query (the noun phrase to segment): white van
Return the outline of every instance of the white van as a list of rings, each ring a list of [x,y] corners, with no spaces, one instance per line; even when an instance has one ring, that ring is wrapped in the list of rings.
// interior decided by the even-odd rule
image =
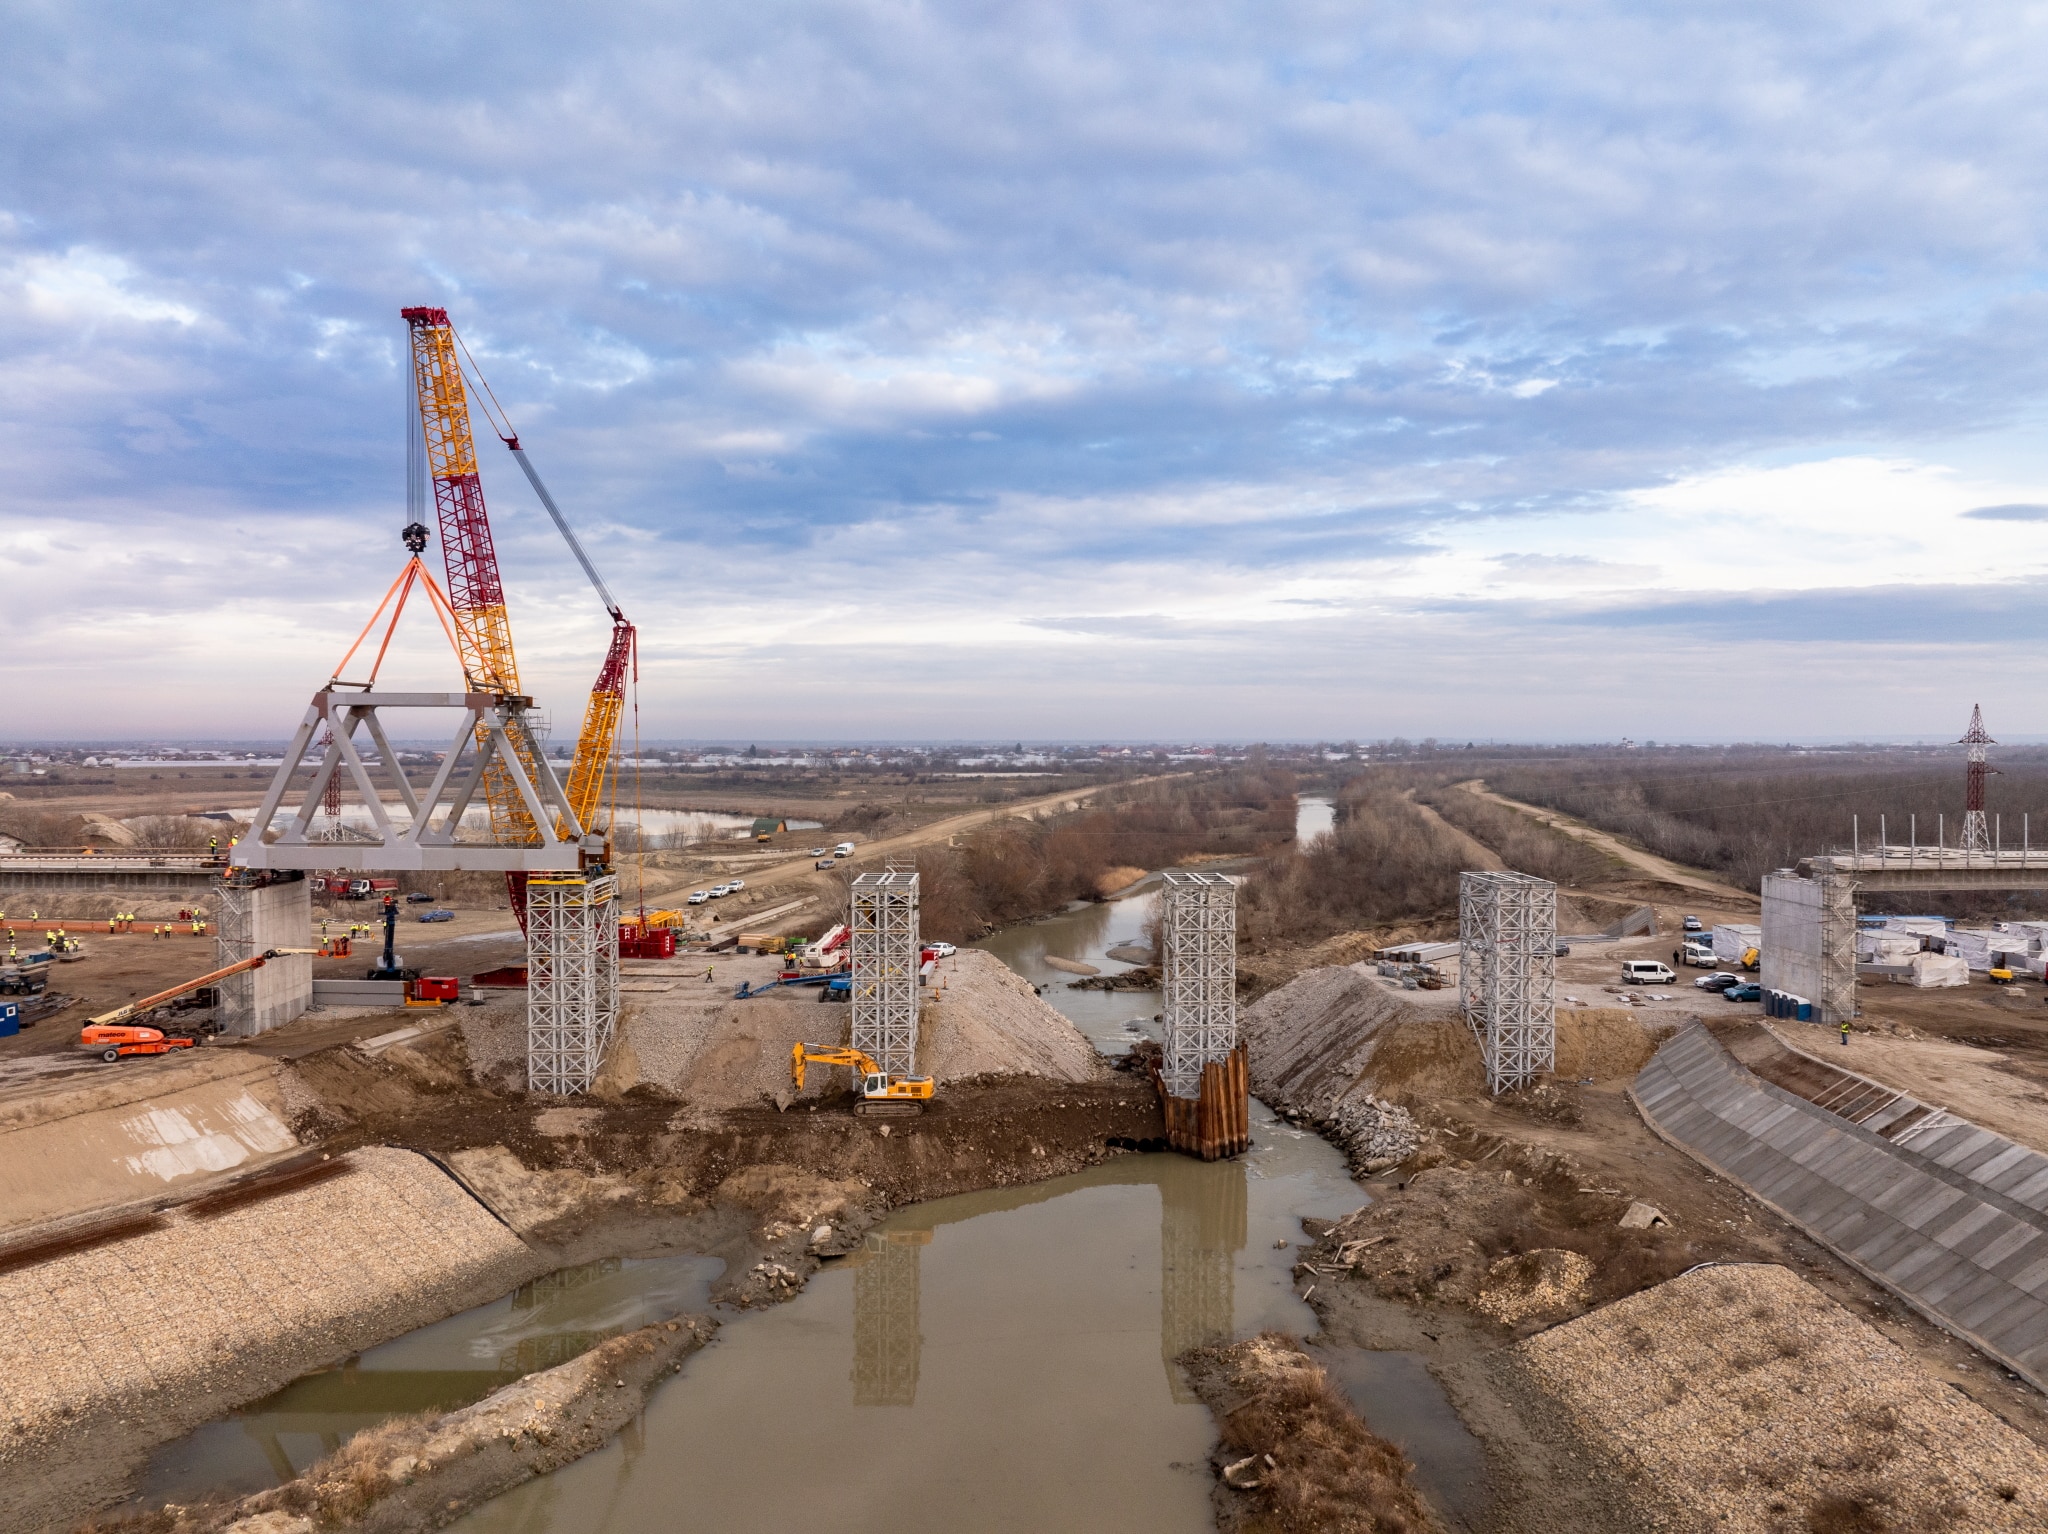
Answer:
[[[1629,984],[1674,984],[1678,976],[1660,961],[1623,961],[1621,967],[1623,982]]]
[[[853,856],[855,849],[853,842],[843,842],[836,845],[833,850],[833,856],[838,859]]]

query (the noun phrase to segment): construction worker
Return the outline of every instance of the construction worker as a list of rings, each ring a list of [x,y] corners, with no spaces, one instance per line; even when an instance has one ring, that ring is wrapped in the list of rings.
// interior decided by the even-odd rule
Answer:
[[[160,940],[164,934],[163,927],[161,923],[153,925],[153,938]]]
[[[1841,1042],[1844,1047],[1848,1046],[1850,1035],[1850,1024],[1846,1019],[1839,1024]]]
[[[204,936],[205,930],[205,925],[203,921],[195,918],[192,924],[192,934],[195,936]]]
[[[707,984],[711,983],[713,979],[713,966],[707,965],[707,969],[704,977]]]

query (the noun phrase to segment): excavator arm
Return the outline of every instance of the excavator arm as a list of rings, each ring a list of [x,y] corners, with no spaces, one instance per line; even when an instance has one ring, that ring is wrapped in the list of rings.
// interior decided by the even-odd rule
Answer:
[[[877,1064],[863,1052],[849,1047],[818,1048],[801,1043],[792,1045],[791,1070],[793,1085],[798,1092],[804,1088],[806,1063],[813,1063],[828,1066],[848,1066],[864,1077],[879,1072]]]

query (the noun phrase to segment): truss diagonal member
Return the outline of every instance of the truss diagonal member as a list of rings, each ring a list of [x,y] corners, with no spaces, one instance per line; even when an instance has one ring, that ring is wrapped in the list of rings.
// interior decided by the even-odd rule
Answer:
[[[538,871],[573,870],[585,861],[587,832],[570,808],[559,778],[538,751],[519,749],[527,738],[522,702],[482,693],[328,692],[318,693],[265,797],[249,834],[237,843],[233,863],[249,868]],[[381,713],[393,709],[460,710],[462,723],[423,799],[404,778]],[[358,788],[377,834],[367,843],[309,845],[305,836],[331,776],[344,769]],[[502,774],[534,835],[513,840],[498,834],[476,842],[456,839],[462,815],[493,773]],[[315,729],[333,720],[324,756],[292,825],[274,831],[280,807],[303,763]],[[386,765],[400,781],[396,791],[412,814],[401,833],[353,739],[359,724],[376,743]],[[418,726],[396,732],[401,736],[418,733]],[[473,751],[466,774],[462,758]],[[492,816],[494,833],[503,822]]]

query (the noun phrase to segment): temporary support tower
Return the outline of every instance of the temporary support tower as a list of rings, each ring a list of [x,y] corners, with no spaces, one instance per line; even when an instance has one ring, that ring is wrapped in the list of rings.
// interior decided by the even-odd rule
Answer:
[[[919,875],[913,871],[895,869],[858,875],[852,884],[850,924],[851,1045],[876,1061],[881,1070],[891,1075],[914,1075],[918,1025],[919,915]]]
[[[588,1091],[600,1071],[615,1030],[618,1013],[618,895],[615,875],[534,874],[528,880],[528,1079],[530,1090],[558,1094]]]
[[[1491,1091],[1496,1094],[1528,1084],[1555,1066],[1555,998],[1556,888],[1553,883],[1512,871],[1462,872],[1460,880],[1460,982],[1463,1011],[1480,1044]]]
[[[1249,1146],[1248,1074],[1237,1030],[1235,884],[1220,874],[1171,871],[1165,874],[1162,926],[1165,1048],[1158,1079],[1171,1145],[1206,1160],[1238,1154]]]

